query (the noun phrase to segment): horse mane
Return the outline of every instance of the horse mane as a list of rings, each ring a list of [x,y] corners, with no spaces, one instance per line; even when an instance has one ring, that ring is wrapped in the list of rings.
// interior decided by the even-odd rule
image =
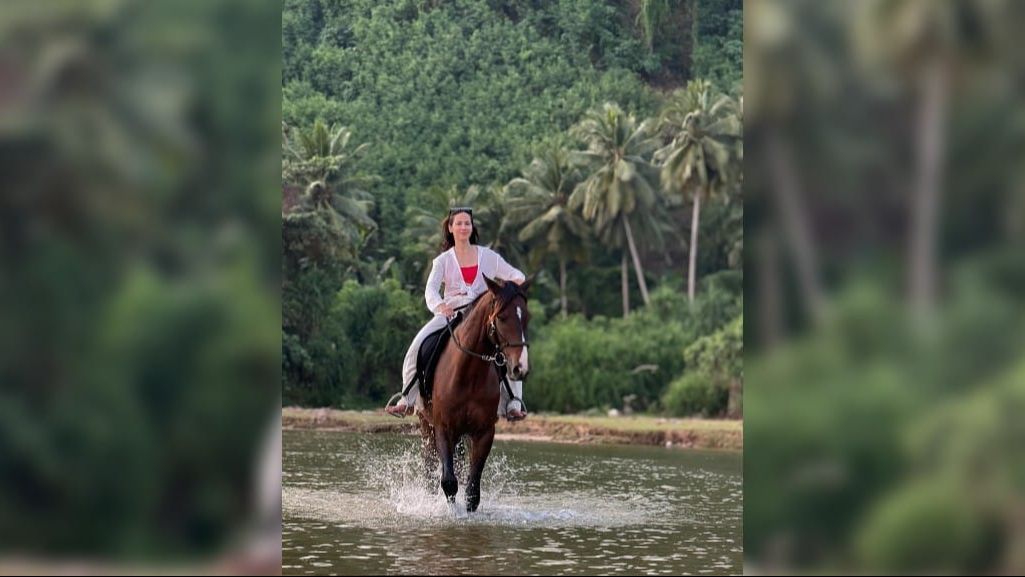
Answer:
[[[478,321],[477,316],[486,313],[482,312],[485,308],[481,303],[487,295],[491,294],[493,298],[504,304],[509,302],[518,295],[525,296],[518,285],[509,281],[505,281],[499,294],[495,295],[489,290],[484,292],[476,297],[468,306],[466,310],[464,319],[457,330],[462,329],[467,332],[479,329],[479,333],[484,331],[484,323]],[[476,339],[480,337],[476,331],[472,336]],[[464,338],[461,334],[460,338]]]
[[[458,337],[464,344],[477,342],[481,337],[484,331],[484,323],[480,316],[486,314],[486,307],[482,304],[484,299],[491,291],[486,291],[475,298],[466,308],[464,314],[464,318],[456,329]]]

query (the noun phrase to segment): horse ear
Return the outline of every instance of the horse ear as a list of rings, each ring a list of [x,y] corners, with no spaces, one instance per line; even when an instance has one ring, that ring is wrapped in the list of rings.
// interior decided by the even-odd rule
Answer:
[[[519,285],[520,289],[525,295],[536,278],[538,273],[534,273],[527,277],[525,281]]]
[[[484,276],[485,281],[490,291],[496,293],[501,290],[502,286],[490,278],[486,276]]]

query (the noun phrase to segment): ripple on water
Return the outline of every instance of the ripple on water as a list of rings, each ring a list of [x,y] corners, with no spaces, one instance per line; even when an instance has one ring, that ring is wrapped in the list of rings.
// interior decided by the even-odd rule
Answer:
[[[741,478],[698,466],[683,466],[672,460],[617,458],[596,462],[555,451],[560,460],[538,458],[533,452],[528,460],[514,452],[493,454],[485,470],[481,507],[475,514],[465,512],[464,475],[454,504],[449,505],[436,484],[428,485],[421,479],[419,449],[412,443],[381,443],[376,436],[370,446],[355,437],[338,437],[344,441],[325,442],[304,464],[308,474],[288,477],[282,492],[284,568],[288,574],[373,572],[406,573],[429,566],[430,572],[495,574],[512,573],[696,574],[736,572],[742,549],[738,542],[743,496]],[[397,549],[394,538],[438,534],[482,536],[481,542],[456,540],[443,558],[412,540]],[[446,531],[459,526],[470,530]]]

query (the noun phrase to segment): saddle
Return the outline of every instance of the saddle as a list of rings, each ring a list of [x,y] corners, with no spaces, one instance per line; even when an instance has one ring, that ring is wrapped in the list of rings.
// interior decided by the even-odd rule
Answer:
[[[421,344],[417,357],[416,372],[413,381],[407,385],[404,393],[408,392],[409,388],[415,384],[419,386],[421,396],[425,404],[431,397],[433,389],[433,380],[435,369],[441,353],[449,340],[453,331],[457,328],[465,315],[463,310],[458,310],[456,315],[448,321],[448,325],[428,335]]]

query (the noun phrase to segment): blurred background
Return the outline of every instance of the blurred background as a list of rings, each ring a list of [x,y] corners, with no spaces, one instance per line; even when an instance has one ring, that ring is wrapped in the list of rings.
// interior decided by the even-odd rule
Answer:
[[[0,496],[0,571],[119,573],[165,566],[176,572],[280,572],[280,434],[276,421],[279,407],[280,233],[279,220],[280,4],[260,0],[86,1],[8,1],[0,14]]]
[[[745,227],[746,358],[745,537],[746,570],[753,573],[859,572],[1020,574],[1025,568],[1025,430],[1021,418],[1025,403],[1025,109],[1022,105],[1025,61],[1017,36],[1025,23],[1025,3],[996,0],[962,1],[932,0],[791,1],[759,0],[745,3],[746,180]]]

